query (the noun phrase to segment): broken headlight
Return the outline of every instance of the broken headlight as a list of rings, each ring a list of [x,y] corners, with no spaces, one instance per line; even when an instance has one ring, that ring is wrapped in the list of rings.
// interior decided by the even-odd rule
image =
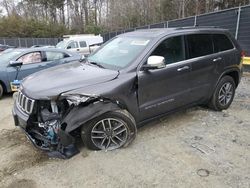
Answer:
[[[87,102],[90,98],[91,97],[80,95],[67,95],[69,96],[64,96],[68,103],[70,105],[75,104],[73,105],[77,106],[82,103]]]

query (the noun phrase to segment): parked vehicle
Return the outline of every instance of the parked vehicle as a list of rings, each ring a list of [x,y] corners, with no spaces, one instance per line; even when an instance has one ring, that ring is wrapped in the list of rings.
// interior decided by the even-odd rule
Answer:
[[[55,48],[55,46],[51,45],[34,45],[29,48]]]
[[[57,48],[66,49],[73,52],[77,52],[81,54],[86,56],[98,49],[103,42],[103,38],[99,35],[98,36],[92,35],[66,35],[63,41],[59,42],[56,46]]]
[[[78,60],[81,58],[80,55],[75,53],[64,50],[48,48],[30,48],[26,49],[14,49],[0,55],[0,99],[5,91],[7,93],[17,90],[19,84],[22,79],[31,74],[38,71],[54,66],[67,63],[71,61]]]
[[[113,150],[127,145],[136,137],[137,127],[151,120],[181,109],[201,104],[205,104],[218,111],[226,109],[231,105],[237,87],[240,81],[242,73],[242,65],[241,48],[227,30],[215,28],[205,28],[193,27],[191,28],[183,28],[140,30],[120,35],[108,42],[87,58],[84,63],[76,62],[43,71],[27,77],[22,84],[13,109],[13,115],[16,125],[21,127],[36,147],[47,151],[51,151],[58,156],[67,158],[77,153],[77,149],[74,145],[75,136],[80,135],[83,141],[88,148],[95,150]]]
[[[0,57],[3,53],[4,54],[16,49],[17,48],[9,48],[5,50],[1,52],[0,53]]]
[[[16,48],[14,46],[4,45],[0,44],[0,53],[10,48]]]

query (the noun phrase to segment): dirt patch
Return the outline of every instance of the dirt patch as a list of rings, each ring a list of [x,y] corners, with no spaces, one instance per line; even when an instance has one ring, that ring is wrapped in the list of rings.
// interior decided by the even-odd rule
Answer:
[[[33,147],[31,145],[22,131],[18,129],[9,130],[3,129],[5,130],[1,130],[0,135],[1,140],[0,145],[0,151],[4,153],[5,153],[6,157],[0,159],[0,182],[4,177],[9,176],[18,173],[18,172],[35,165],[41,164],[48,160],[48,157],[42,152],[38,150],[37,150]]]
[[[1,150],[3,149],[10,148],[16,146],[21,145],[27,141],[27,139],[23,133],[18,129],[9,130],[5,129],[3,129],[2,131],[1,129],[0,136],[1,140],[0,144],[0,148]]]
[[[8,188],[36,188],[36,184],[33,180],[21,179],[20,180],[16,180],[11,183],[11,184],[6,187]]]

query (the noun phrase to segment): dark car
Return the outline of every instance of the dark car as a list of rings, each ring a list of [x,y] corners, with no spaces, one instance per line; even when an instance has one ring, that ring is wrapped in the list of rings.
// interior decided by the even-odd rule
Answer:
[[[15,81],[20,81],[27,76],[38,71],[51,67],[62,64],[77,60],[80,60],[81,56],[76,53],[69,52],[65,50],[49,48],[32,48],[27,49],[12,49],[7,52],[0,55],[0,99],[4,92],[6,93],[16,90],[12,83]]]
[[[15,48],[16,47],[12,46],[0,44],[0,55],[1,53],[2,52],[6,50],[11,48]]]
[[[216,28],[195,28],[177,28],[141,30],[120,35],[108,42],[82,62],[76,62],[43,71],[26,78],[21,87],[13,109],[13,114],[16,126],[21,127],[35,146],[61,157],[70,157],[79,151],[74,146],[75,137],[80,136],[87,147],[94,150],[110,150],[126,146],[135,138],[138,126],[142,125],[146,122],[178,110],[196,105],[205,104],[218,111],[227,109],[233,101],[235,91],[240,81],[242,73],[242,65],[241,48],[227,30]]]

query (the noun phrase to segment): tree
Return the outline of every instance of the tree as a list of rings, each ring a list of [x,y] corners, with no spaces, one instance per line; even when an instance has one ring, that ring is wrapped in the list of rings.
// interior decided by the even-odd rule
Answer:
[[[241,5],[249,4],[250,0],[17,0],[0,0],[0,6],[3,10],[2,16],[0,16],[0,28],[2,28],[0,35],[9,36],[60,36],[67,33],[94,33],[99,34],[100,32],[132,28],[165,21],[175,19],[196,15]]]

